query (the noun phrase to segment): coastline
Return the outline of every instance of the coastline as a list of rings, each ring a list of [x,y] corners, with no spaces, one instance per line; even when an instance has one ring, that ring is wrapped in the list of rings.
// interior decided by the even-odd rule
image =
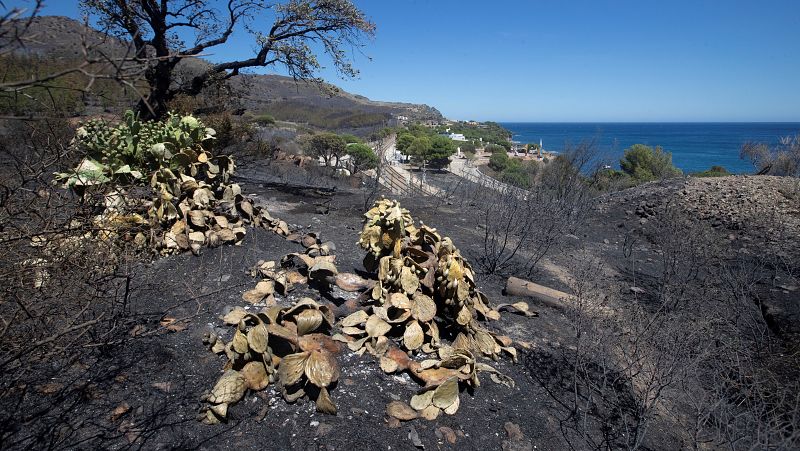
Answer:
[[[499,122],[500,125],[512,132],[512,141],[523,143],[542,141],[546,151],[562,151],[570,146],[586,141],[594,141],[597,152],[597,158],[600,162],[616,167],[626,148],[639,143],[654,147],[659,146],[673,155],[673,163],[686,173],[703,171],[714,165],[719,165],[736,174],[752,173],[753,169],[749,162],[739,158],[740,146],[749,141],[778,145],[779,138],[800,133],[800,123],[786,122],[775,123],[769,122],[705,122],[701,123],[679,122],[571,122],[567,123],[547,122]]]

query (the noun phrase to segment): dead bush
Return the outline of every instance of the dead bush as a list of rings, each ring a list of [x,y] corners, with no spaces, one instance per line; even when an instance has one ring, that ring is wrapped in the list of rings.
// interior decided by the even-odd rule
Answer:
[[[613,281],[608,276],[605,264],[586,252],[579,252],[575,257],[576,263],[569,283],[573,298],[565,306],[565,312],[571,325],[571,340],[554,348],[553,353],[539,352],[529,355],[527,363],[533,377],[544,387],[554,400],[553,414],[558,420],[563,437],[573,448],[608,449],[637,449],[648,446],[651,429],[655,423],[663,427],[667,420],[659,415],[666,407],[665,396],[694,364],[697,354],[684,352],[684,348],[693,348],[703,341],[704,326],[698,322],[691,328],[685,328],[687,311],[667,308],[662,304],[651,305],[647,303],[620,304],[609,293],[614,292]]]
[[[776,146],[771,147],[763,143],[748,142],[743,145],[740,152],[741,158],[750,160],[758,174],[796,177],[800,177],[800,136],[790,136],[782,138]]]
[[[79,407],[84,398],[88,379],[81,375],[112,349],[112,344],[118,342],[125,327],[131,260],[124,244],[94,238],[99,232],[93,218],[96,213],[91,206],[53,183],[53,173],[73,165],[81,157],[70,152],[72,128],[65,120],[43,120],[5,123],[0,145],[0,293],[0,369],[3,375],[0,385],[0,440],[4,447],[68,447],[74,436],[63,431],[77,429],[73,417],[65,413]]]
[[[611,449],[652,447],[655,442],[664,447],[751,449],[792,449],[798,446],[800,390],[796,341],[775,324],[766,302],[773,280],[791,277],[775,255],[736,252],[707,224],[669,204],[651,222],[649,227],[631,233],[625,243],[622,288],[610,275],[606,263],[595,259],[590,252],[580,252],[572,258],[570,288],[574,298],[563,306],[572,328],[570,340],[548,351],[544,349],[529,353],[526,363],[532,375],[552,397],[551,413],[558,419],[563,438],[574,448]],[[640,265],[645,251],[661,256],[653,265]]]
[[[569,150],[544,166],[540,172],[538,181],[528,190],[515,189],[491,182],[465,185],[463,195],[453,197],[463,205],[468,205],[478,218],[483,231],[483,249],[476,259],[480,267],[488,273],[512,273],[525,277],[533,274],[542,258],[562,243],[565,236],[574,232],[578,229],[589,210],[592,190],[590,182],[581,174],[589,165],[593,149],[592,143],[584,143]]]

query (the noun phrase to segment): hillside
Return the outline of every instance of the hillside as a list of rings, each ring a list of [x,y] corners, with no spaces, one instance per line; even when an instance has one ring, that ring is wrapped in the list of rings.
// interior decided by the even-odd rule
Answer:
[[[800,244],[796,239],[800,234],[800,183],[792,177],[758,176],[739,176],[701,178],[697,177],[679,178],[649,183],[605,196],[599,200],[592,226],[598,234],[598,241],[605,239],[610,241],[604,247],[609,259],[613,261],[627,235],[634,235],[645,241],[640,252],[646,263],[640,271],[656,273],[651,263],[664,259],[664,254],[658,254],[653,243],[661,244],[668,239],[675,239],[678,247],[689,246],[691,251],[722,254],[752,272],[758,272],[752,268],[769,267],[774,273],[752,281],[766,325],[777,335],[792,342],[800,336],[800,305],[798,301],[796,273],[800,259]]]
[[[419,120],[442,120],[442,114],[435,108],[422,104],[374,101],[362,96],[349,93],[333,85],[320,86],[310,83],[296,81],[289,77],[274,75],[242,75],[233,79],[233,87],[241,93],[239,100],[246,110],[269,113],[278,119],[291,121],[312,123],[316,120],[328,120],[340,124],[340,128],[357,128],[361,125],[369,125],[382,120],[389,120],[400,115]]]
[[[435,108],[421,104],[374,101],[360,95],[352,94],[332,85],[318,86],[314,84],[295,81],[291,78],[277,75],[251,75],[233,77],[231,84],[238,96],[233,103],[255,114],[269,114],[280,120],[304,123],[320,128],[353,129],[382,126],[392,123],[392,119],[400,115],[419,120],[442,120],[442,114]],[[117,57],[125,55],[129,48],[125,43],[90,28],[75,20],[60,16],[42,16],[34,19],[26,33],[29,38],[22,44],[10,40],[0,44],[12,50],[16,56],[42,58],[64,64],[81,57],[84,41],[93,50],[90,54],[102,54]],[[186,61],[179,73],[191,72],[207,64],[201,60]]]
[[[22,42],[13,39],[14,33],[5,36],[6,40],[0,42],[4,50],[8,49],[19,55],[34,56],[58,60],[70,60],[82,57],[83,47],[95,49],[94,55],[100,52],[106,55],[115,56],[123,56],[128,48],[126,43],[87,26],[76,20],[62,16],[42,16],[33,18],[24,34],[25,38]],[[24,19],[10,23],[9,27],[13,27],[21,35],[22,28],[28,24]]]
[[[751,449],[797,449],[797,438],[782,431],[797,428],[798,358],[798,247],[800,187],[796,179],[765,176],[669,179],[587,199],[564,196],[552,203],[547,196],[507,196],[443,172],[429,171],[427,180],[440,184],[447,197],[396,196],[418,224],[433,228],[474,265],[468,276],[497,310],[528,301],[536,317],[506,311],[481,325],[514,345],[513,358],[479,359],[505,376],[480,374],[480,384],[454,391],[461,407],[428,420],[409,415],[404,422],[388,413],[391,406],[414,399],[423,388],[412,372],[387,371],[381,358],[346,347],[335,350],[338,383],[329,387],[338,413],[323,415],[311,400],[288,398],[280,376],[266,387],[249,391],[226,411],[227,423],[211,426],[195,421],[228,361],[203,342],[211,333],[233,344],[241,332],[226,316],[233,312],[270,313],[273,306],[288,309],[307,296],[332,313],[330,333],[353,333],[342,321],[355,308],[372,308],[374,289],[321,285],[297,271],[290,288],[288,274],[271,298],[252,298],[253,287],[264,286],[266,261],[286,266],[325,247],[338,272],[376,280],[359,245],[368,190],[341,179],[335,190],[302,189],[298,184],[263,183],[268,177],[285,176],[285,182],[325,183],[313,169],[290,163],[291,171],[265,158],[237,161],[242,204],[266,212],[285,227],[285,237],[274,230],[247,226],[240,245],[219,245],[144,261],[124,257],[125,272],[100,286],[78,278],[112,260],[88,245],[67,247],[56,233],[48,244],[33,221],[26,222],[22,241],[5,238],[0,314],[12,332],[4,336],[2,359],[8,363],[0,390],[0,449],[251,449],[268,443],[275,449],[625,449],[682,449],[699,443],[714,450],[736,440]],[[23,179],[9,206],[30,205],[32,218],[82,213],[84,204],[52,183],[35,184]],[[492,235],[509,242],[531,237],[505,273],[486,270]],[[521,277],[566,293],[554,300],[523,297],[507,290],[507,276]],[[527,271],[533,245],[553,246],[533,272]],[[244,218],[221,209],[206,216],[218,226]],[[435,362],[425,350],[413,354],[416,362]],[[17,304],[37,307],[38,316],[26,316]],[[443,315],[435,324],[444,330],[455,322]],[[501,229],[508,222],[522,224],[521,233]],[[559,229],[565,218],[576,218],[574,229]],[[23,158],[30,148],[5,145]],[[286,336],[283,326],[269,330],[269,337]],[[452,330],[440,336],[443,343],[456,343]],[[60,335],[62,324],[84,328]],[[11,231],[27,217],[4,222]],[[770,445],[754,433],[765,429]],[[13,176],[13,163],[1,167]],[[59,260],[68,248],[70,260]],[[407,245],[409,252],[426,252]]]
[[[462,408],[455,414],[394,424],[385,414],[388,403],[413,397],[418,387],[408,376],[384,374],[373,356],[341,352],[341,382],[332,392],[340,413],[322,416],[310,402],[285,403],[275,385],[248,395],[231,409],[228,424],[207,427],[194,419],[200,398],[219,376],[223,362],[201,343],[206,331],[227,332],[220,318],[243,303],[241,294],[256,283],[244,271],[265,260],[278,260],[288,252],[302,252],[302,246],[261,230],[251,230],[242,245],[206,249],[199,257],[186,253],[139,266],[133,279],[130,308],[134,318],[123,326],[134,337],[78,380],[98,381],[72,414],[58,414],[71,407],[66,401],[53,406],[54,415],[29,421],[30,438],[12,434],[18,447],[48,438],[49,431],[72,427],[76,432],[61,439],[54,448],[99,447],[243,449],[271,444],[278,449],[420,449],[486,449],[565,449],[571,439],[575,449],[594,449],[581,441],[583,432],[595,437],[607,429],[610,450],[628,445],[626,429],[641,424],[632,405],[639,395],[628,376],[615,376],[612,364],[588,353],[587,376],[573,379],[572,354],[575,306],[567,299],[560,305],[533,303],[538,318],[505,314],[491,326],[519,343],[519,364],[504,359],[491,363],[516,383],[511,390],[483,376],[481,388],[461,393]],[[652,307],[664,274],[668,274],[670,256],[684,257],[706,269],[685,281],[687,317],[671,314],[664,325],[680,325],[639,337],[650,344],[681,338],[709,313],[723,317],[731,309],[735,321],[745,304],[730,299],[724,286],[717,287],[715,267],[693,253],[711,249],[700,240],[767,256],[772,245],[780,245],[796,266],[797,243],[789,237],[762,234],[763,213],[779,203],[772,220],[795,232],[798,219],[796,185],[789,179],[762,176],[716,179],[678,179],[648,184],[597,199],[589,213],[588,226],[562,242],[536,281],[568,290],[579,277],[604,294],[600,312],[614,312],[613,319],[587,311],[599,327],[584,332],[605,346],[629,346],[629,336],[617,331],[616,320],[632,321]],[[246,183],[242,188],[257,195],[256,202],[291,224],[302,224],[336,245],[336,266],[341,271],[360,272],[364,253],[354,243],[362,224],[361,191],[343,189],[330,196],[290,192]],[[659,409],[648,413],[643,449],[677,449],[691,440],[693,413],[685,400],[699,386],[720,397],[720,408],[710,400],[695,407],[717,414],[743,414],[724,403],[712,378],[690,377],[688,386],[671,383],[659,402]],[[763,315],[769,326],[763,333],[787,341],[767,356],[779,366],[767,374],[791,389],[797,369],[794,358],[784,357],[797,324],[796,278],[775,267],[772,271],[781,278],[760,278],[753,287],[764,303]],[[400,198],[418,219],[438,229],[470,256],[480,253],[482,232],[480,215],[465,215],[456,197],[452,205],[437,204],[435,198]],[[722,360],[723,371],[732,371],[719,348],[706,349],[703,343],[737,338],[736,330],[713,330],[691,342],[679,341],[681,353],[667,346],[636,355],[644,359],[693,355],[695,345],[712,354],[710,361]],[[602,377],[602,369],[619,379],[615,386],[597,389],[596,409],[588,410],[578,429],[569,417],[574,383],[588,384]],[[493,305],[520,301],[520,297],[503,294],[504,278],[478,272],[476,278]],[[287,305],[301,296],[319,296],[316,292],[302,286],[288,296],[277,296],[279,305]],[[688,214],[690,235],[676,229],[665,235],[681,211]],[[338,306],[355,295],[335,290],[323,299]],[[740,220],[714,220],[745,202]],[[164,318],[182,318],[182,323],[172,331],[163,330]],[[599,264],[600,273],[585,270],[592,262]],[[7,418],[12,427],[20,427],[18,418]],[[742,426],[731,433],[750,435]],[[678,359],[678,368],[692,364]],[[734,373],[721,382],[736,381]],[[45,394],[49,385],[36,388]],[[265,168],[250,167],[256,174]]]

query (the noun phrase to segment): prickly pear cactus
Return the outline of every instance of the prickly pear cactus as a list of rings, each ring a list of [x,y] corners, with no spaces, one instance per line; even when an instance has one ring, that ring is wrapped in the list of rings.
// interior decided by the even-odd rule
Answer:
[[[379,200],[365,215],[366,221],[358,243],[367,251],[365,266],[368,270],[377,271],[378,282],[372,291],[371,321],[386,330],[385,322],[392,329],[401,329],[403,346],[408,351],[434,352],[440,342],[438,326],[434,318],[457,336],[456,341],[463,348],[495,359],[503,351],[516,360],[516,351],[504,337],[498,337],[480,325],[480,320],[499,319],[499,313],[488,306],[486,296],[476,288],[473,270],[449,237],[442,238],[436,230],[423,224],[418,228],[407,210],[401,208],[398,201]],[[372,345],[376,340],[364,329],[369,341]]]
[[[95,222],[103,232],[101,238],[106,239],[129,237],[139,246],[167,254],[190,250],[197,254],[202,248],[239,243],[244,238],[247,226],[263,227],[285,236],[290,233],[285,222],[271,218],[268,213],[242,194],[240,186],[228,181],[235,170],[234,160],[228,156],[214,156],[211,152],[215,132],[193,116],[178,116],[171,113],[164,121],[140,121],[137,115],[129,111],[120,123],[114,125],[101,120],[90,120],[77,130],[74,145],[86,153],[86,157],[73,171],[56,175],[70,188],[83,196],[89,190],[103,194],[105,204],[109,204],[109,195],[126,201],[106,206]],[[132,215],[145,216],[148,220],[134,228],[121,227],[110,219]],[[150,200],[128,195],[131,187],[150,187]]]
[[[208,425],[226,421],[228,407],[237,402],[245,395],[247,390],[260,391],[272,383],[277,383],[284,398],[291,403],[304,396],[313,396],[319,412],[336,414],[336,407],[329,395],[328,388],[338,380],[340,372],[335,356],[339,347],[327,334],[333,326],[334,318],[330,309],[309,298],[303,298],[290,307],[269,306],[255,315],[237,307],[222,319],[228,324],[235,326],[231,340],[227,343],[215,334],[209,334],[203,339],[213,352],[227,355],[226,371],[212,389],[203,396],[204,405],[199,418]]]
[[[381,369],[387,373],[407,372],[424,386],[408,403],[394,401],[387,406],[388,415],[405,420],[420,418],[435,420],[442,412],[451,415],[459,411],[461,386],[480,387],[479,373],[487,373],[495,383],[513,387],[515,382],[488,364],[477,361],[480,356],[496,359],[503,352],[516,361],[516,352],[510,338],[487,331],[480,322],[499,318],[499,312],[489,307],[485,296],[476,289],[472,269],[449,238],[442,238],[435,230],[421,224],[417,229],[410,214],[395,201],[381,200],[368,212],[359,243],[368,252],[364,264],[376,274],[378,281],[368,281],[353,274],[337,272],[334,255],[319,255],[333,249],[313,235],[290,234],[288,238],[303,244],[307,252],[287,254],[279,262],[259,262],[250,274],[263,277],[253,289],[242,294],[245,302],[267,306],[255,316],[238,307],[223,318],[226,323],[238,326],[231,341],[227,343],[210,334],[205,341],[213,351],[228,356],[227,370],[206,397],[201,419],[210,424],[224,421],[228,406],[242,398],[247,389],[258,390],[273,382],[279,383],[282,396],[289,402],[314,395],[318,411],[335,414],[336,410],[327,390],[340,377],[335,358],[340,341],[357,354],[370,353],[379,359]],[[360,291],[367,300],[364,306],[335,323],[331,309],[308,298],[302,299],[290,308],[275,306],[274,293],[286,295],[295,284],[313,282],[322,286],[335,285],[346,291]],[[500,305],[528,314],[527,304]],[[449,345],[440,336],[440,326],[454,341]]]
[[[87,157],[116,171],[127,164],[131,169],[146,174],[165,167],[178,172],[184,168],[200,154],[211,150],[215,134],[213,129],[205,127],[201,121],[192,116],[179,116],[171,113],[162,121],[141,121],[136,113],[127,110],[120,123],[113,124],[101,119],[94,119],[86,122],[76,132],[75,145],[85,152]]]
[[[516,351],[510,338],[488,331],[481,322],[500,318],[499,312],[489,307],[487,297],[476,288],[473,270],[449,238],[440,236],[436,230],[423,224],[416,226],[409,212],[401,207],[397,201],[378,200],[367,213],[359,243],[367,252],[363,264],[368,271],[377,272],[377,282],[370,293],[370,300],[365,308],[345,317],[340,324],[342,333],[333,337],[346,343],[351,350],[360,353],[369,352],[380,359],[381,368],[386,372],[407,371],[426,385],[424,391],[412,399],[411,407],[420,412],[420,416],[433,419],[441,412],[452,414],[458,409],[458,384],[479,386],[478,371],[489,372],[496,382],[510,385],[514,382],[501,375],[490,366],[476,361],[477,355],[497,359],[503,352],[516,361]],[[445,344],[441,337],[444,331],[455,338],[452,345]],[[408,356],[417,354],[429,356],[420,362]],[[401,348],[392,348],[396,342]]]

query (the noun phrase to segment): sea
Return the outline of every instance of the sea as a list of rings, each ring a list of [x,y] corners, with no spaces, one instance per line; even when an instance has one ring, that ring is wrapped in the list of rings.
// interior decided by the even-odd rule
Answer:
[[[523,143],[542,143],[545,151],[562,152],[570,147],[586,141],[594,142],[595,162],[617,168],[625,149],[635,144],[643,144],[654,147],[659,146],[672,154],[673,164],[687,173],[704,171],[714,165],[722,166],[732,173],[751,173],[754,169],[749,161],[741,159],[739,155],[742,145],[747,142],[761,142],[776,146],[782,137],[800,135],[800,123],[569,123],[532,123],[506,122],[500,124],[513,133],[512,141]]]

